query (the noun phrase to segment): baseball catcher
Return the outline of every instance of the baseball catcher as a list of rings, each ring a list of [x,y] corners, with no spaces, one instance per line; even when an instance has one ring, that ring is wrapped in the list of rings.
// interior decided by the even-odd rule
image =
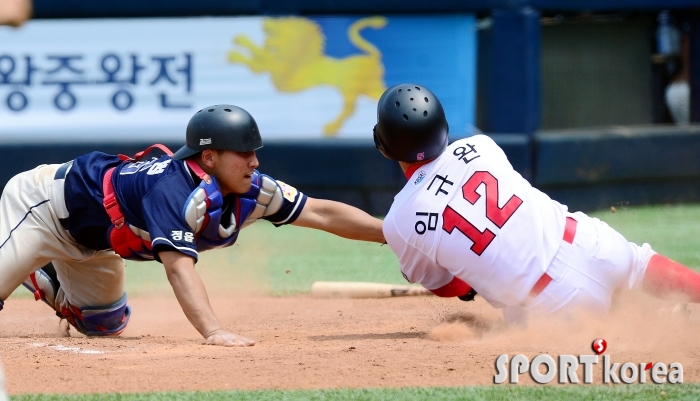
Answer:
[[[186,144],[174,154],[160,144],[131,157],[92,152],[60,165],[42,165],[13,177],[7,184],[0,200],[0,308],[14,289],[23,284],[81,333],[96,336],[120,334],[127,325],[131,312],[124,289],[124,259],[141,261],[155,259],[164,265],[168,279],[187,318],[210,344],[233,346],[254,345],[253,341],[223,329],[210,305],[204,285],[194,268],[200,252],[230,246],[235,243],[241,229],[259,219],[267,220],[278,226],[289,224],[320,229],[346,238],[384,243],[381,221],[349,205],[308,197],[293,187],[257,171],[258,163],[255,151],[263,146],[256,122],[246,110],[230,105],[217,105],[200,110],[191,119],[186,130]],[[161,148],[165,156],[145,158],[152,148]]]

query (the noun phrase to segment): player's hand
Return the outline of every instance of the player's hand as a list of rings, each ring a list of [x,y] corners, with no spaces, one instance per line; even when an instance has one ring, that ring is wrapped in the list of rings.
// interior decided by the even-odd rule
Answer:
[[[233,347],[236,346],[236,347],[253,346],[255,343],[255,341],[249,339],[232,333],[225,330],[218,330],[208,335],[206,343],[210,345],[216,345]]]

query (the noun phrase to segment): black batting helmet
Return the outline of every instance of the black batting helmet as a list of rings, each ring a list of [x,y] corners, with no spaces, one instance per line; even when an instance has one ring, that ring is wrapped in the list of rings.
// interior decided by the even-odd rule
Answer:
[[[414,84],[400,84],[387,89],[380,98],[377,108],[377,123],[374,128],[374,139],[376,148],[387,158],[398,161],[413,162],[432,159],[444,151],[448,143],[448,124],[441,104],[436,96],[429,90],[423,86]]]
[[[201,109],[190,119],[186,131],[186,144],[174,154],[173,159],[183,159],[207,149],[219,149],[232,150],[238,152],[246,152],[256,150],[263,146],[262,140],[256,122],[248,112],[241,108],[231,105],[216,105]]]

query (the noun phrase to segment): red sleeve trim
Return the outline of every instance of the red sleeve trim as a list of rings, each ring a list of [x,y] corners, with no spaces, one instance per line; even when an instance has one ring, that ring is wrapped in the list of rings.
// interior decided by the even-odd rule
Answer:
[[[434,294],[440,297],[457,297],[465,295],[471,290],[471,287],[465,282],[457,277],[453,277],[452,281],[446,285],[437,289],[429,290]]]

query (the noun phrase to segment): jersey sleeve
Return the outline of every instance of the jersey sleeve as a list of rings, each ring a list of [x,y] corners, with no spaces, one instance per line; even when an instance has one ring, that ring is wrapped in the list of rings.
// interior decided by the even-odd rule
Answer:
[[[388,244],[392,250],[399,258],[400,269],[405,279],[411,283],[418,283],[429,290],[436,290],[450,283],[454,277],[450,272],[433,261],[429,257],[400,237],[400,233],[396,231],[392,221],[385,220],[383,228],[384,234]]]
[[[282,194],[282,203],[279,209],[274,213],[270,215],[261,218],[267,220],[277,227],[282,225],[291,224],[296,220],[303,209],[307,200],[307,196],[294,187],[279,180],[275,180]]]

